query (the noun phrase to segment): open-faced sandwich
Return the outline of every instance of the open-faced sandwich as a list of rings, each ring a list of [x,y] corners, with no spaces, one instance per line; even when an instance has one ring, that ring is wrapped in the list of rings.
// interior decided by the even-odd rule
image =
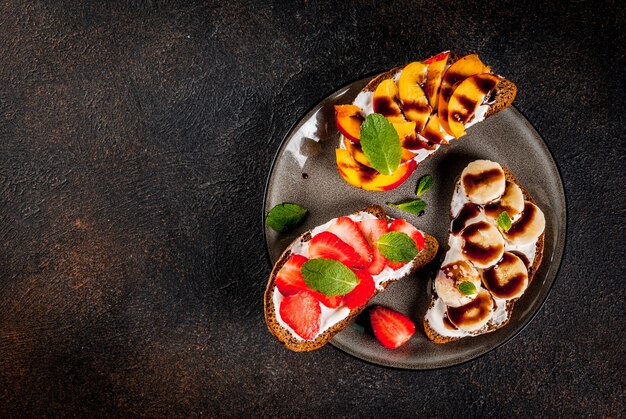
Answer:
[[[291,243],[273,267],[264,296],[264,306],[266,322],[271,332],[290,349],[297,351],[309,351],[319,348],[325,344],[365,308],[370,299],[392,282],[400,279],[424,266],[434,258],[439,247],[435,238],[417,229],[405,220],[389,218],[382,207],[370,206],[358,212],[334,219],[303,234]],[[390,314],[381,309],[372,314],[373,319],[391,318]]]
[[[492,332],[506,325],[511,317],[515,301],[521,297],[531,282],[541,262],[543,253],[545,221],[544,215],[528,193],[508,170],[494,161],[478,160],[471,163],[464,169],[456,186],[451,205],[451,215],[452,219],[448,244],[449,249],[434,282],[433,296],[423,322],[426,334],[432,342],[445,343],[468,337]]]
[[[349,184],[363,189],[379,191],[392,189],[403,183],[421,162],[450,141],[465,135],[467,128],[504,109],[512,104],[517,91],[514,83],[496,74],[474,54],[459,56],[447,51],[420,62],[413,62],[403,67],[397,67],[376,77],[366,85],[351,104],[335,106],[337,127],[341,134],[339,146],[336,151],[336,161],[340,174]]]

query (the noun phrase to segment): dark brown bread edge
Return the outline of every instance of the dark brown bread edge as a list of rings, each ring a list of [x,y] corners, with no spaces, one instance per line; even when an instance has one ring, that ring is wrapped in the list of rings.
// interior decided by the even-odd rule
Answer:
[[[269,278],[264,296],[264,307],[266,323],[271,333],[282,343],[288,348],[298,352],[315,350],[321,347],[331,340],[333,336],[345,328],[353,318],[360,314],[367,305],[367,303],[361,306],[351,310],[347,318],[341,321],[325,331],[312,341],[299,340],[279,324],[275,314],[275,310],[273,302],[273,294],[276,276],[280,269],[288,259],[291,254],[290,250],[292,245],[301,238],[307,241],[311,239],[310,232],[306,232],[294,241],[284,252],[274,266]],[[423,251],[418,254],[414,260],[414,265],[410,273],[417,271],[433,260],[438,250],[438,243],[434,237],[428,234],[424,233],[425,243],[425,247]],[[386,214],[385,209],[377,205],[372,205],[360,211],[369,213],[380,219],[384,219],[390,222],[391,220]],[[398,280],[390,280],[381,284],[384,289],[391,283]],[[381,291],[376,290],[374,295]]]
[[[513,102],[516,96],[517,88],[513,82],[507,79],[503,79],[495,88],[495,94],[492,105],[490,105],[485,117],[486,118],[496,113],[509,107]],[[396,67],[375,77],[363,89],[363,91],[373,92],[381,82],[387,79],[392,78],[394,74],[401,70],[404,67]],[[448,63],[451,64],[463,57],[456,53],[451,53],[449,57]]]
[[[544,248],[545,232],[538,238],[535,254],[532,266],[528,268],[529,278],[529,287],[532,282],[534,276],[542,261]],[[459,337],[450,337],[442,336],[430,327],[425,317],[423,323],[425,333],[430,340],[436,343],[442,344],[462,339]],[[506,326],[510,320],[516,299],[507,302],[507,320],[496,326],[488,324],[487,329],[475,335],[467,336],[471,337],[492,332]],[[534,200],[510,171],[505,167],[501,165],[505,173],[506,180],[513,182],[519,186],[523,193],[524,199],[536,204]],[[433,289],[433,294],[428,309],[434,305],[436,295]],[[519,298],[524,298],[523,295]]]

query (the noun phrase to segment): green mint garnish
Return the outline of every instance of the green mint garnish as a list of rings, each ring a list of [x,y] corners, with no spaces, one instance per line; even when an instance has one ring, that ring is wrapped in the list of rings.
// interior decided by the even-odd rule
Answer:
[[[498,217],[498,224],[503,231],[508,232],[512,226],[512,222],[509,215],[506,211],[503,211]]]
[[[418,186],[416,192],[416,196],[421,196],[430,189],[433,185],[433,179],[431,175],[428,174],[423,176],[419,179]]]
[[[307,261],[301,266],[301,272],[305,282],[310,288],[327,296],[342,296],[353,290],[359,282],[358,278],[354,272],[340,262],[335,260],[322,258],[318,258]]]
[[[284,233],[296,227],[302,223],[307,214],[308,210],[296,204],[290,203],[283,203],[272,208],[267,215],[266,220],[267,225],[274,230],[280,233]]]
[[[388,232],[379,237],[375,244],[384,257],[390,261],[395,262],[411,262],[419,252],[414,240],[410,238],[407,234],[400,232]]]
[[[374,169],[384,175],[391,175],[399,166],[401,162],[402,150],[399,137],[393,125],[381,114],[374,113],[367,116],[361,127],[360,138],[360,142],[363,151],[366,157]]]
[[[477,294],[478,291],[473,283],[469,281],[465,281],[460,283],[457,287],[462,294],[467,295],[472,295]]]
[[[416,214],[420,214],[426,207],[426,203],[420,199],[409,201],[403,203],[397,204],[391,203],[387,203],[387,205],[397,208],[409,213]]]

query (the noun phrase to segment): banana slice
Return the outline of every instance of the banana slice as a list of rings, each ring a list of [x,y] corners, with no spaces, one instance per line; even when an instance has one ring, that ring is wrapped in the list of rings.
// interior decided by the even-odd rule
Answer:
[[[496,220],[503,211],[507,212],[512,221],[516,221],[524,210],[524,197],[521,188],[513,182],[506,181],[505,191],[499,201],[493,202],[485,206],[484,209],[486,215]]]
[[[524,201],[524,209],[521,216],[512,226],[508,232],[503,232],[506,240],[516,245],[526,245],[535,241],[545,231],[545,218],[543,212],[534,204],[528,201]]]
[[[479,273],[470,262],[464,260],[460,260],[448,264],[442,267],[439,271],[435,280],[435,290],[437,294],[444,302],[447,306],[458,307],[467,304],[476,298],[477,294],[467,295],[461,292],[458,287],[462,282],[469,281],[478,289],[480,290],[481,278]]]
[[[482,289],[478,294],[478,296],[469,303],[459,307],[447,307],[447,315],[450,322],[460,329],[469,332],[478,330],[485,326],[492,316],[494,308],[494,302],[489,291]]]
[[[461,177],[461,183],[464,193],[470,201],[480,205],[487,204],[500,198],[505,191],[506,184],[504,171],[498,163],[487,160],[477,160],[470,163],[463,171]]]
[[[502,258],[504,251],[504,238],[498,229],[491,224],[485,221],[479,221],[468,226],[461,232],[462,244],[462,252],[465,257],[472,262],[476,267],[485,269],[495,264]]]
[[[509,252],[505,252],[502,259],[493,267],[483,272],[483,283],[488,290],[496,297],[503,299],[512,299],[520,297],[526,289],[528,285],[528,273],[525,263],[516,255]]]

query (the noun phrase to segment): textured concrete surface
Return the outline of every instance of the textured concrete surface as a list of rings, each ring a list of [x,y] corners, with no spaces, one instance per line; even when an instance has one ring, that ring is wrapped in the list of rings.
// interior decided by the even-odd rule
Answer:
[[[181,416],[195,415],[360,416],[621,416],[625,414],[625,208],[624,204],[626,20],[624,5],[614,3],[508,2],[472,5],[467,2],[240,2],[75,2],[18,0],[0,4],[0,395],[0,415]],[[562,170],[569,207],[568,243],[559,278],[543,309],[529,327],[510,343],[469,364],[432,372],[397,371],[369,365],[328,347],[310,354],[294,354],[280,347],[264,327],[261,296],[270,267],[265,254],[260,213],[266,176],[282,137],[302,113],[334,89],[357,78],[447,49],[480,52],[484,59],[517,83],[520,90],[516,104],[545,138]]]

